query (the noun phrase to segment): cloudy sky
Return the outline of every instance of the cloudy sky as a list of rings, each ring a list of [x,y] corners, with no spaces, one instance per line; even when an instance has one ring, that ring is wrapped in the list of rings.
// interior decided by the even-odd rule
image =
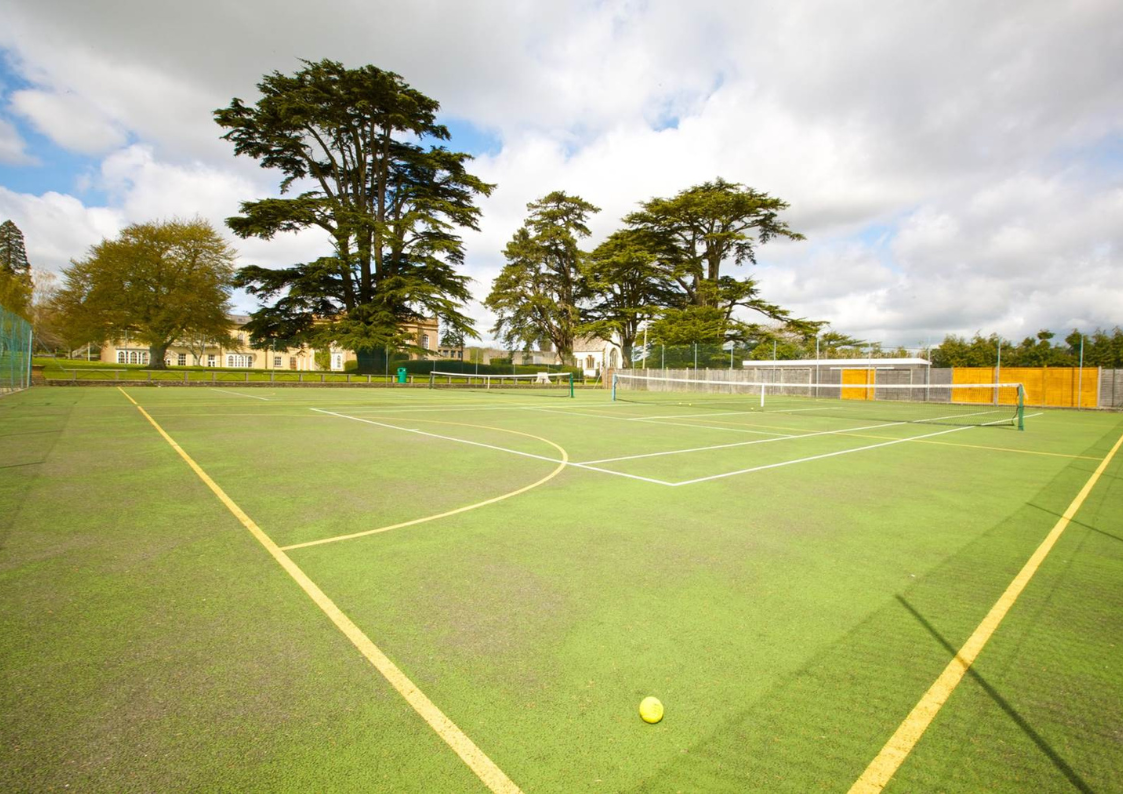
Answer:
[[[236,96],[253,102],[261,75],[323,58],[392,70],[439,102],[455,148],[476,155],[475,172],[499,187],[483,204],[482,232],[467,234],[468,268],[481,301],[502,263],[501,248],[524,219],[526,203],[558,188],[600,205],[591,245],[609,234],[638,202],[721,176],[790,202],[786,220],[808,240],[765,245],[755,270],[766,299],[865,339],[913,346],[953,333],[995,332],[1018,339],[1045,327],[1059,331],[1123,325],[1123,4],[1116,0],[777,2],[550,2],[489,0],[436,2],[205,0],[176,4],[134,0],[0,0],[0,220],[10,218],[24,231],[32,266],[55,271],[131,222],[200,215],[220,228],[241,202],[276,194],[277,177],[231,151],[210,114]],[[265,242],[234,240],[243,264],[284,265],[329,253],[323,237],[310,233]],[[470,310],[485,333],[492,319],[476,304]]]

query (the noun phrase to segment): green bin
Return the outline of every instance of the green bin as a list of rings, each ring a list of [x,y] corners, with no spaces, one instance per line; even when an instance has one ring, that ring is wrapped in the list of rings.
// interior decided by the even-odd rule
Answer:
[[[407,383],[407,369],[403,367],[399,367],[397,370],[397,382],[401,384]]]

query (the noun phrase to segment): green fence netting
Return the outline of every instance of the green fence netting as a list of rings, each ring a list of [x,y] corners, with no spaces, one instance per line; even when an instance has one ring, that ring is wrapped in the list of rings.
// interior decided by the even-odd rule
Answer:
[[[27,388],[30,384],[30,376],[32,333],[31,325],[28,321],[0,306],[0,394],[6,394]]]

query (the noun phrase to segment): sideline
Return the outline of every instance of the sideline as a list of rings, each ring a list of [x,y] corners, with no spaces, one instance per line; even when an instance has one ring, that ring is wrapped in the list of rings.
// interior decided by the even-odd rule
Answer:
[[[122,387],[117,388],[127,398],[226,507],[275,559],[335,625],[446,743],[492,792],[510,794],[520,792],[519,787],[395,665],[339,608],[206,473]]]
[[[959,651],[849,790],[849,794],[875,794],[882,791],[918,742],[941,708],[951,695],[1078,511],[1123,443],[1121,435],[1045,538]]]

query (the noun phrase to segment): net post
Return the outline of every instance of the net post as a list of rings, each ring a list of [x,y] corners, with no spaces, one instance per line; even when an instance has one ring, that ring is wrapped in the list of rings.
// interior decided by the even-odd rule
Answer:
[[[569,395],[570,399],[575,397],[574,388],[574,381],[572,372],[568,372],[568,377]]]
[[[1019,383],[1018,385],[1017,400],[1018,404],[1017,409],[1017,426],[1019,431],[1024,431],[1024,389],[1023,385]]]
[[[611,401],[615,402],[617,399],[617,388],[618,376],[615,372],[612,374],[611,397]]]

